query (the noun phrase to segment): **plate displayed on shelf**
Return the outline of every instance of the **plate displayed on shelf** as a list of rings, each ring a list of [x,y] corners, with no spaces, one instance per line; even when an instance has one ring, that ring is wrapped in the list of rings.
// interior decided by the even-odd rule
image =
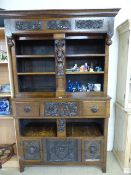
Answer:
[[[0,115],[9,115],[10,113],[9,101],[6,99],[0,99]]]
[[[1,85],[0,86],[0,92],[5,93],[11,92],[10,91],[10,84],[3,84]]]

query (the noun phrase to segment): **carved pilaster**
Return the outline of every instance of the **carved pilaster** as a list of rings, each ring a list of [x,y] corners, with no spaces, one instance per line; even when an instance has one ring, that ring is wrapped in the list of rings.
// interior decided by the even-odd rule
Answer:
[[[57,136],[62,137],[66,136],[66,123],[65,119],[61,118],[59,119],[57,119]]]
[[[55,48],[56,62],[56,75],[59,76],[63,76],[64,74],[64,69],[65,55],[65,40],[55,40]]]

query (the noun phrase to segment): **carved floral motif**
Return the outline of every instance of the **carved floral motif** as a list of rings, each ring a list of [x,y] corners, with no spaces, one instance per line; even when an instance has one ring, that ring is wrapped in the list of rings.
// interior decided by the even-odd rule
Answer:
[[[50,20],[46,22],[46,29],[51,30],[71,30],[71,22],[67,20]]]
[[[75,23],[75,28],[78,29],[100,29],[104,26],[103,25],[104,20],[76,20]]]
[[[42,21],[16,21],[15,24],[15,29],[18,30],[42,30]]]
[[[56,71],[58,76],[63,76],[64,74],[64,65],[65,51],[65,40],[55,40],[55,48],[56,62]]]
[[[76,102],[45,102],[45,116],[48,116],[46,117],[50,116],[54,117],[61,116],[77,116],[78,114],[78,106]]]

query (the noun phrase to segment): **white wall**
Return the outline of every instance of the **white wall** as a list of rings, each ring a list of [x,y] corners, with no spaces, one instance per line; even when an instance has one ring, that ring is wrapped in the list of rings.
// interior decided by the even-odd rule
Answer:
[[[112,0],[108,1],[102,0],[56,0],[21,0],[23,1],[15,0],[0,0],[0,8],[3,8],[9,10],[17,10],[36,9],[84,9],[111,8],[122,8],[117,16],[116,15],[115,22],[115,30],[114,35],[112,39],[113,43],[110,47],[109,54],[110,52],[109,61],[109,74],[108,91],[108,95],[112,97],[111,104],[111,109],[110,111],[111,113],[109,121],[109,126],[108,131],[109,129],[108,136],[108,150],[112,150],[113,146],[114,132],[115,110],[114,105],[116,95],[116,91],[117,71],[117,63],[118,43],[118,38],[116,30],[116,27],[121,23],[128,18],[131,18],[130,8],[131,6],[131,0]]]

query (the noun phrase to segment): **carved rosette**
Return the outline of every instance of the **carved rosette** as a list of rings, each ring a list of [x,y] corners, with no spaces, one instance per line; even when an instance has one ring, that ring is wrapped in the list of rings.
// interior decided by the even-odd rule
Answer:
[[[62,133],[63,132],[64,132],[66,127],[66,123],[65,119],[60,118],[60,119],[57,120],[57,128],[58,132]]]
[[[56,117],[63,116],[61,117],[67,116],[71,116],[69,117],[74,116],[78,116],[78,106],[77,102],[45,102],[45,108],[44,106],[45,110],[44,113],[46,117]]]
[[[30,30],[28,31],[33,30],[42,30],[42,21],[16,21],[15,24],[15,29],[18,30],[25,30],[23,31],[28,30]]]
[[[55,40],[55,48],[56,62],[56,72],[57,76],[63,76],[64,74],[64,67],[65,53],[65,40]]]

